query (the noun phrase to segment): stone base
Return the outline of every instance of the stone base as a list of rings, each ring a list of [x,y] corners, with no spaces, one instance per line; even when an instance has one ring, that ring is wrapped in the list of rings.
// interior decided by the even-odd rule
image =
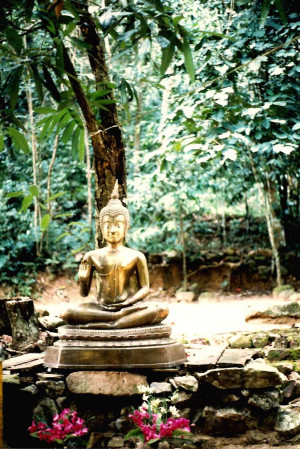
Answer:
[[[47,348],[44,360],[44,364],[48,367],[53,368],[77,369],[148,368],[165,368],[177,366],[183,364],[186,360],[185,351],[183,345],[176,342],[169,338],[170,330],[168,326],[160,325],[140,328],[116,330],[114,331],[81,329],[77,327],[66,326],[61,328],[59,332],[61,339],[54,344],[54,346]]]

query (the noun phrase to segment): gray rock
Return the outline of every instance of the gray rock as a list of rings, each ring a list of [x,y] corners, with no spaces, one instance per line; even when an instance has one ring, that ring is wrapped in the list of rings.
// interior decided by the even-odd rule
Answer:
[[[65,396],[60,397],[56,398],[56,402],[60,409],[67,408],[68,398]]]
[[[59,317],[51,315],[47,316],[44,316],[38,319],[40,324],[46,329],[51,331],[54,330],[63,325],[65,325],[65,322]]]
[[[43,372],[41,373],[37,373],[37,379],[40,380],[54,380],[52,381],[64,380],[65,378],[66,377],[62,374],[52,373],[47,373]]]
[[[170,382],[176,387],[174,388],[179,388],[179,387],[189,391],[196,392],[198,389],[198,382],[195,376],[187,375],[185,376],[177,376],[172,379],[170,379]]]
[[[219,433],[227,433],[231,434],[234,433],[236,434],[245,432],[247,430],[256,428],[258,423],[258,419],[252,416],[249,410],[245,408],[237,409],[233,407],[219,408],[215,408],[211,406],[206,406],[203,411],[204,425],[205,429],[210,432]]]
[[[34,396],[38,394],[39,390],[38,389],[35,385],[30,385],[26,387],[20,390],[22,391],[27,392]]]
[[[222,401],[223,402],[227,404],[238,402],[240,399],[240,397],[235,394],[224,394],[221,399]]]
[[[19,374],[3,374],[2,377],[2,382],[5,383],[16,384],[20,384],[20,379]]]
[[[108,442],[107,446],[113,448],[119,448],[124,446],[124,440],[123,438],[119,436],[115,436]]]
[[[166,382],[152,382],[150,385],[151,390],[153,394],[157,394],[170,393],[172,392],[172,388],[170,383]]]
[[[188,393],[184,391],[175,391],[171,397],[171,404],[176,405],[183,403],[187,401],[192,397],[192,393]]]
[[[66,387],[64,382],[60,380],[59,381],[47,380],[41,380],[36,382],[36,386],[47,396],[51,397],[52,398],[56,398],[63,395]]]
[[[293,363],[286,361],[279,361],[281,362],[276,362],[272,364],[275,368],[277,368],[279,372],[284,373],[282,374],[286,375],[290,374],[293,370],[294,366],[293,367]]]
[[[53,416],[58,413],[58,409],[53,399],[46,397],[40,401],[34,409],[33,412],[33,419],[37,421],[42,421],[47,423],[50,425],[52,422]]]
[[[269,344],[270,342],[270,338],[268,334],[264,333],[259,333],[252,335],[251,340],[252,338],[252,343],[255,348],[262,348]]]
[[[287,378],[274,367],[266,363],[262,359],[258,359],[247,364],[244,369],[244,388],[263,388],[274,387],[283,383]]]
[[[281,435],[285,437],[291,436],[295,435],[300,432],[300,407],[285,406],[281,406],[279,410],[276,424],[275,429]]]
[[[280,361],[282,360],[291,358],[291,350],[287,348],[275,348],[277,349],[272,349],[268,351],[268,355],[267,356],[268,360],[273,361]]]
[[[196,373],[199,382],[205,382],[210,384],[220,389],[226,389],[243,388],[243,368],[222,368],[210,370],[204,373]]]
[[[70,374],[66,379],[67,385],[71,393],[82,394],[101,394],[109,396],[131,396],[138,393],[138,387],[144,386],[148,387],[147,379],[146,376],[126,372],[108,371],[78,371]]]
[[[274,408],[280,407],[279,406],[279,393],[276,389],[272,391],[267,391],[260,394],[259,393],[251,395],[248,401],[248,404],[264,411],[268,411]]]
[[[252,340],[250,335],[241,335],[239,336],[235,336],[231,338],[229,343],[231,348],[238,348],[243,349],[248,348],[252,348]]]

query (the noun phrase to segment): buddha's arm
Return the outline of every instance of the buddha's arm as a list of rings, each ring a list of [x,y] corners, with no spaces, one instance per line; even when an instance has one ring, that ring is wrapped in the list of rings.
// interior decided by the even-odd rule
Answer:
[[[80,294],[85,297],[88,296],[90,290],[93,274],[93,267],[92,262],[90,257],[86,255],[81,262],[79,269],[78,276],[80,287]]]
[[[139,287],[139,290],[131,297],[125,301],[122,305],[132,305],[139,301],[143,299],[148,295],[149,291],[149,276],[146,258],[145,257],[142,253],[140,253],[137,258],[137,279]]]

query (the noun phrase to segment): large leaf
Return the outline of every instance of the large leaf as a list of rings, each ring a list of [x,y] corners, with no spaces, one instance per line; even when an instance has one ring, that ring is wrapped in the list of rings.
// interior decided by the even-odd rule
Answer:
[[[261,11],[260,22],[260,28],[262,28],[264,26],[265,22],[270,10],[271,4],[271,0],[264,0]]]
[[[61,140],[61,142],[65,144],[69,142],[70,139],[74,128],[76,124],[77,123],[73,120],[71,120],[65,128],[65,129],[60,140]]]
[[[162,59],[160,68],[160,72],[161,76],[163,76],[168,68],[172,60],[174,53],[175,47],[174,42],[171,42],[168,46],[162,49]]]
[[[43,230],[47,229],[50,223],[51,219],[51,215],[49,214],[45,214],[42,219],[41,222],[41,229]]]
[[[21,37],[17,32],[15,28],[11,27],[7,27],[4,31],[8,42],[18,55],[21,53],[23,46],[23,41]]]
[[[80,132],[82,128],[78,126],[77,126],[74,131],[72,137],[72,148],[71,153],[74,160],[75,158],[75,161],[78,157],[78,144],[79,140]]]
[[[53,98],[55,100],[58,102],[60,101],[60,94],[52,78],[52,75],[44,63],[43,65],[44,85],[46,87]]]
[[[84,131],[84,130],[85,129],[81,128],[79,137],[78,146],[78,153],[79,161],[82,162],[84,161],[85,149]]]
[[[63,192],[59,192],[49,197],[46,201],[47,202],[52,201],[52,200],[57,198],[65,194],[66,193],[64,190]]]
[[[10,193],[6,194],[6,198],[13,198],[18,197],[24,194],[24,192],[22,191],[16,191],[12,192],[8,192]]]
[[[278,10],[282,20],[284,24],[287,24],[288,22],[287,15],[282,2],[281,0],[274,0],[274,2]]]
[[[29,188],[30,193],[34,196],[38,196],[39,194],[39,190],[38,186],[34,185],[31,185]]]
[[[31,70],[34,80],[36,88],[37,96],[38,94],[38,99],[42,102],[44,99],[43,87],[42,80],[38,72],[36,65],[32,64],[31,66]]]
[[[4,148],[4,135],[2,131],[0,129],[0,153]]]
[[[30,153],[30,149],[27,141],[23,134],[20,133],[17,129],[10,127],[7,128],[7,133],[9,134],[12,139],[13,143],[15,144],[17,148],[21,149],[25,154],[29,154]]]
[[[195,78],[195,71],[192,54],[191,49],[189,44],[188,39],[185,35],[183,38],[183,51],[184,55],[185,63],[186,68],[192,82],[194,82]]]
[[[12,74],[10,82],[9,92],[10,98],[10,103],[12,110],[14,110],[18,99],[19,91],[19,87],[23,70],[23,67],[19,67],[13,71]]]
[[[25,196],[22,202],[21,209],[20,208],[19,212],[25,212],[29,207],[32,203],[34,197],[30,193],[30,195]]]

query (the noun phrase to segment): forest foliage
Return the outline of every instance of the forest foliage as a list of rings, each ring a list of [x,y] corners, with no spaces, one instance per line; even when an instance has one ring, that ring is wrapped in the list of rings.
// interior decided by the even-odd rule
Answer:
[[[66,69],[66,52],[76,70],[76,79],[100,129],[112,107],[117,108],[126,149],[128,204],[131,215],[130,245],[151,253],[173,250],[196,258],[201,251],[200,236],[211,232],[205,222],[206,217],[215,216],[223,229],[227,214],[243,216],[248,220],[254,217],[264,217],[275,261],[280,264],[280,247],[295,248],[300,245],[299,226],[300,205],[299,124],[299,21],[295,2],[238,0],[234,2],[217,0],[208,2],[141,0],[90,3],[87,14],[87,2],[65,1],[61,12],[53,3],[7,0],[0,5],[0,40],[1,76],[0,116],[1,120],[0,143],[1,186],[0,197],[2,210],[0,256],[1,281],[29,293],[38,270],[66,270],[76,267],[76,253],[94,247],[94,216],[92,204],[93,149],[74,83],[75,76]],[[111,78],[102,84],[97,81],[89,63],[93,47],[83,38],[89,17],[104,40],[107,62]]]

